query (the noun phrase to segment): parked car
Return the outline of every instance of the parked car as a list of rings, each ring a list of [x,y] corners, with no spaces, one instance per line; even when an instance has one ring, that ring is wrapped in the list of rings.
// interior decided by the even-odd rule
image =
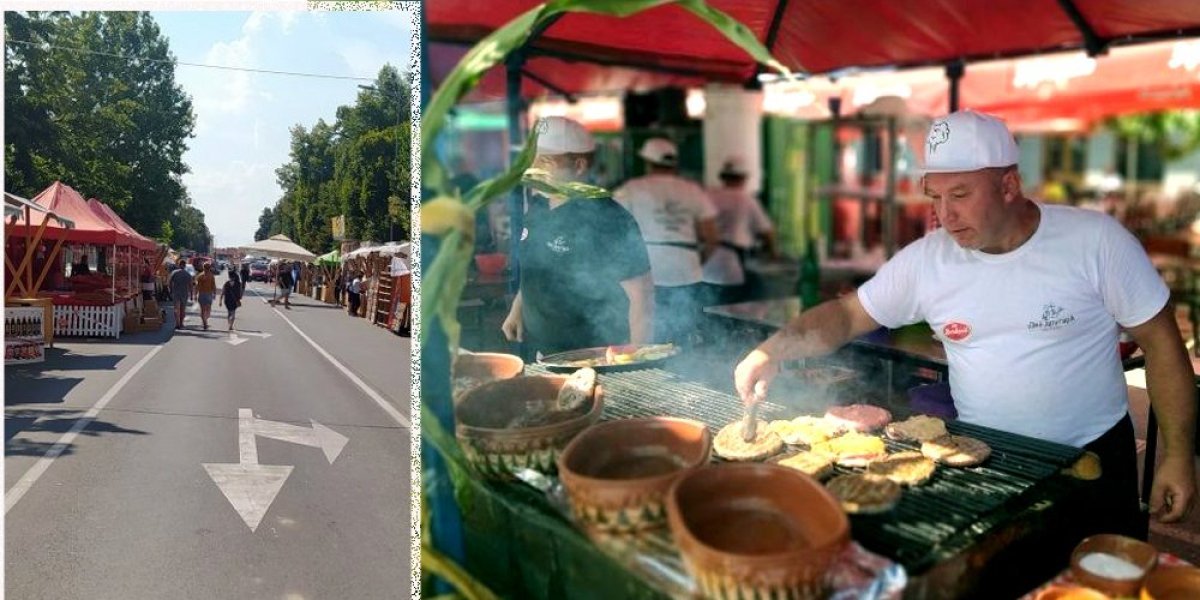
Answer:
[[[249,272],[251,281],[260,281],[264,282],[268,281],[269,275],[269,271],[267,265],[260,263],[251,264]]]

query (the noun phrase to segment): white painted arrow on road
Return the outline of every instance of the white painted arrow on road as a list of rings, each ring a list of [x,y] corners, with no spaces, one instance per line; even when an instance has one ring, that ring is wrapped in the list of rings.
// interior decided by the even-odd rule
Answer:
[[[241,332],[234,330],[229,332],[229,335],[225,342],[233,346],[237,346],[248,341],[248,338],[241,337],[241,335],[247,335],[262,338],[267,338],[271,337],[271,334],[262,332],[240,331]]]
[[[345,437],[311,419],[312,427],[308,428],[285,423],[256,419],[250,409],[239,409],[239,463],[202,463],[205,469],[218,487],[251,530],[255,531],[292,471],[294,466],[258,465],[256,436],[321,448],[331,465],[349,440]]]

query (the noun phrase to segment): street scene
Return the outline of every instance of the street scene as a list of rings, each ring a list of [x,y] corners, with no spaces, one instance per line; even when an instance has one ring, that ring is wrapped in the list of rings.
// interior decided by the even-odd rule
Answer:
[[[5,189],[5,590],[6,598],[407,598],[411,579],[412,489],[410,144],[413,100],[410,44],[418,15],[394,3],[366,3],[356,12],[101,12],[4,14],[6,72]]]

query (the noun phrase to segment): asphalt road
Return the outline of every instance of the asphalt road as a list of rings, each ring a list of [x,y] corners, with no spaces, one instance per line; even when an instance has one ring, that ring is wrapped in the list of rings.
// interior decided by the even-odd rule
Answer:
[[[5,369],[6,598],[111,599],[172,598],[396,598],[409,596],[410,536],[410,341],[308,298],[297,299],[292,310],[270,308],[253,293],[271,293],[260,283],[248,291],[238,315],[239,342],[231,345],[222,308],[214,307],[209,331],[200,331],[197,305],[189,306],[188,329],[122,336],[121,340],[60,340],[44,365]]]

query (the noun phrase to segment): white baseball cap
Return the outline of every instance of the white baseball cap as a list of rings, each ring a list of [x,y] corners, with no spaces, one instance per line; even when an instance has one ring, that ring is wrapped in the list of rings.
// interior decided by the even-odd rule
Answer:
[[[677,166],[677,148],[675,144],[664,138],[651,138],[646,141],[639,152],[639,156],[648,161],[659,165],[668,166]]]
[[[544,155],[580,154],[594,152],[595,142],[593,136],[583,125],[576,121],[565,117],[557,116],[550,116],[540,119],[536,125],[536,131],[538,132],[537,153]]]
[[[994,116],[969,110],[963,110],[935,120],[931,126],[925,143],[925,162],[923,173],[946,173],[967,172],[996,167],[1009,167],[1019,162],[1019,152],[1014,138],[1004,123]]]

